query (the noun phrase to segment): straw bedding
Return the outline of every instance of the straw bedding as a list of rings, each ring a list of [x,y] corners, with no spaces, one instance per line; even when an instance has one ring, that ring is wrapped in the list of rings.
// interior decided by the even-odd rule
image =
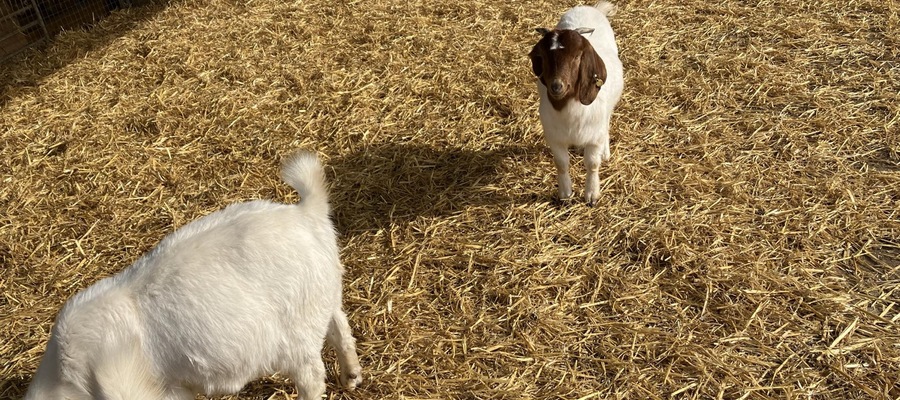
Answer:
[[[552,25],[570,3],[551,1],[444,0],[294,1],[184,0],[116,12],[88,32],[66,32],[43,50],[27,52],[0,68],[0,389],[0,398],[20,398],[38,364],[55,314],[69,295],[127,266],[171,230],[233,202],[261,198],[290,202],[298,200],[277,177],[278,158],[299,147],[318,151],[327,165],[346,269],[345,302],[358,342],[367,381],[355,392],[340,391],[329,374],[329,399],[898,399],[900,392],[900,10],[896,2],[876,0],[718,1],[693,0],[621,1],[613,22],[626,71],[626,90],[612,122],[612,160],[600,169],[602,197],[596,206],[555,200],[555,171],[537,119],[537,97],[526,54],[536,39],[532,28]],[[292,387],[278,375],[252,383],[236,399],[291,398]],[[575,189],[584,190],[583,166],[575,156]]]

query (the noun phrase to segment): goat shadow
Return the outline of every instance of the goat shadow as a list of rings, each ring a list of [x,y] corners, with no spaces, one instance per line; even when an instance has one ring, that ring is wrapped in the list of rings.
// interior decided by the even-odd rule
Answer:
[[[20,399],[24,397],[26,391],[31,378],[31,376],[26,377],[22,376],[17,377],[8,377],[0,378],[0,399]]]
[[[349,233],[385,228],[392,224],[409,222],[417,218],[449,215],[473,206],[490,206],[504,204],[550,201],[552,192],[543,187],[528,191],[515,190],[515,176],[530,172],[538,163],[544,148],[539,146],[515,145],[489,150],[475,150],[415,144],[390,144],[378,147],[368,147],[327,161],[331,183],[333,214],[339,231]]]

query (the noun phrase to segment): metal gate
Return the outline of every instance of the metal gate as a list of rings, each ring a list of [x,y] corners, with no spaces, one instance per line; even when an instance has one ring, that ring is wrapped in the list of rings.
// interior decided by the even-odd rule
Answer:
[[[131,5],[131,1],[127,0],[0,0],[0,62],[36,44],[47,41],[62,30],[80,29],[97,21],[115,9]]]

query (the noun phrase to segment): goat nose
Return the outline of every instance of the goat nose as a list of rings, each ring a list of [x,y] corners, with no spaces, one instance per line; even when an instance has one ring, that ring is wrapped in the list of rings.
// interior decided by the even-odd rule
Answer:
[[[562,82],[558,81],[553,81],[550,88],[552,93],[557,94],[561,94],[563,90],[563,86]]]

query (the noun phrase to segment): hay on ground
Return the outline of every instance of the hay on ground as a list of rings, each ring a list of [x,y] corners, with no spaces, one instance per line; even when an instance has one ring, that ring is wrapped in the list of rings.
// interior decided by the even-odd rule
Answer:
[[[879,0],[717,1],[620,1],[613,22],[626,71],[626,90],[612,123],[612,160],[601,168],[602,196],[596,207],[555,201],[554,166],[541,138],[536,95],[526,56],[535,39],[532,28],[552,25],[570,2],[482,0],[274,1],[186,0],[115,12],[89,32],[66,32],[45,49],[27,52],[0,68],[0,398],[20,398],[37,366],[57,310],[75,292],[122,269],[177,227],[232,202],[258,198],[296,200],[277,176],[278,158],[297,148],[315,149],[327,163],[346,268],[345,305],[357,337],[367,382],[354,393],[339,391],[329,375],[329,399],[898,399],[900,392],[900,22],[898,4]],[[288,398],[294,390],[277,376],[250,384],[238,398]],[[580,158],[575,156],[575,191],[585,187]]]

